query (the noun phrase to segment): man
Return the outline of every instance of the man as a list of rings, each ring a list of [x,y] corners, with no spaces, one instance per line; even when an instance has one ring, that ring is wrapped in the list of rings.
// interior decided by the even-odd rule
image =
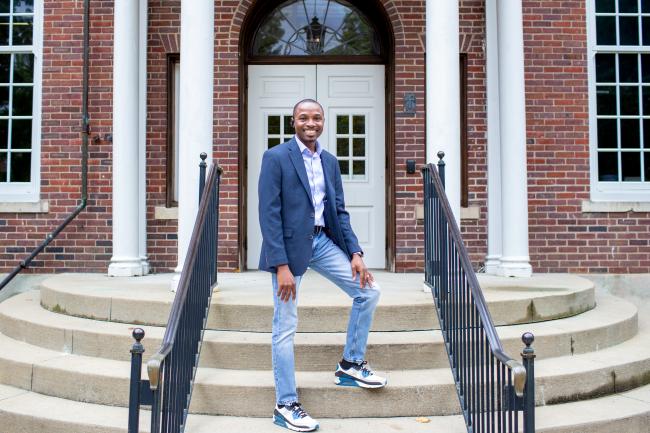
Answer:
[[[385,387],[387,381],[373,372],[364,359],[369,330],[379,297],[379,288],[363,261],[363,253],[353,232],[345,206],[340,170],[336,157],[324,150],[317,140],[322,133],[325,119],[322,106],[314,100],[306,99],[297,103],[293,111],[294,138],[269,150],[264,153],[259,181],[259,217],[263,239],[259,268],[271,272],[274,295],[274,314],[272,332],[272,357],[276,391],[276,407],[274,411],[274,423],[295,431],[313,431],[319,428],[318,422],[311,418],[298,402],[295,379],[293,342],[297,324],[297,291],[302,277],[308,267],[318,272],[340,287],[353,299],[344,351],[335,373],[336,385],[375,388]]]

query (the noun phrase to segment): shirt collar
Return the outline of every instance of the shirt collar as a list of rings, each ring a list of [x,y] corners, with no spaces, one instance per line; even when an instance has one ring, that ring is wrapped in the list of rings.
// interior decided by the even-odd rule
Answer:
[[[300,152],[304,154],[305,150],[308,150],[311,155],[311,152],[306,146],[298,137],[299,136],[295,135],[295,139],[299,147],[300,151]],[[317,140],[316,145],[316,154],[321,155],[322,149],[322,148],[319,142]]]

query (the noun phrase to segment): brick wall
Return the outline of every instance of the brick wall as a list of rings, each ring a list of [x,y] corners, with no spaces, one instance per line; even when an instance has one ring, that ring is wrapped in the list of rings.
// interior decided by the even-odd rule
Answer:
[[[585,14],[583,1],[524,1],[524,18],[528,137],[530,251],[535,272],[647,272],[650,267],[648,240],[649,215],[640,213],[582,214],[580,202],[589,198],[589,166]],[[42,199],[49,200],[49,214],[0,214],[0,270],[8,270],[74,209],[80,194],[81,91],[82,57],[82,2],[45,0],[42,143]],[[89,206],[34,263],[37,272],[70,271],[106,272],[111,253],[111,143],[103,140],[112,130],[112,2],[93,1],[91,14],[90,135],[99,139],[90,143]],[[421,175],[407,175],[404,168],[407,159],[415,159],[418,165],[425,163],[424,99],[424,0],[382,0],[395,35],[395,165],[391,168],[395,181],[396,271],[419,271],[423,268],[422,225],[415,218],[415,206],[421,202]],[[240,174],[239,151],[239,35],[251,1],[220,0],[215,2],[215,60],[214,157],[223,167],[220,269],[235,270],[239,267],[239,182]],[[150,1],[148,51],[147,199],[148,250],[153,272],[168,272],[176,266],[176,220],[154,220],[154,207],[166,205],[167,54],[179,51],[180,0]],[[487,250],[486,215],[487,193],[484,32],[484,0],[460,0],[461,51],[468,55],[468,87],[469,205],[480,207],[480,220],[463,221],[462,230],[473,260],[479,267]],[[403,116],[400,101],[406,92],[415,94],[418,104],[415,116]]]

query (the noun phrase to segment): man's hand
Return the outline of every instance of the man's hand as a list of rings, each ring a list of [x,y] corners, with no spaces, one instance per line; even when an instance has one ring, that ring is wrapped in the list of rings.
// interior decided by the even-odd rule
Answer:
[[[353,254],[351,262],[352,274],[353,280],[359,273],[360,288],[363,288],[367,285],[372,287],[374,282],[374,278],[367,268],[361,257],[357,254]]]
[[[277,296],[281,299],[280,300],[286,303],[290,300],[295,300],[296,296],[296,287],[294,278],[287,264],[278,266],[277,276],[278,288]]]

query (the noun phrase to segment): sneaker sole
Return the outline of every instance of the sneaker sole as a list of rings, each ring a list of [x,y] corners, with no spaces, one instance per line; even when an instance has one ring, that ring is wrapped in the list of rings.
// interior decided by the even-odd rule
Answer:
[[[292,424],[287,421],[282,417],[275,415],[274,414],[273,419],[274,424],[279,426],[293,431],[302,432],[309,432],[318,430],[319,426],[318,425],[314,428],[296,426]]]
[[[363,382],[354,378],[350,376],[335,376],[335,384],[339,386],[358,387],[369,389],[376,389],[380,388],[385,387],[387,383],[381,384],[371,384]]]

